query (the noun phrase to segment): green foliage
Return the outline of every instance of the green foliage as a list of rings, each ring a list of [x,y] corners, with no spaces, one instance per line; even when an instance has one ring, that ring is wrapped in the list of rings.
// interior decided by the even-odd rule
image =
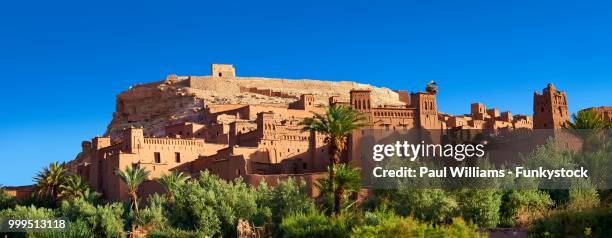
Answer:
[[[89,186],[80,176],[76,175],[69,175],[63,182],[60,186],[60,191],[58,195],[59,198],[64,199],[87,198],[91,198],[92,192]]]
[[[554,212],[552,215],[537,221],[532,226],[529,231],[530,237],[582,237],[610,237],[612,230],[612,208],[595,208],[597,209],[583,210],[565,210]]]
[[[500,220],[499,213],[502,195],[501,191],[493,189],[463,189],[455,191],[454,195],[458,205],[460,215],[467,220],[471,221],[484,228],[492,228],[496,227]]]
[[[206,237],[206,234],[201,232],[194,231],[190,231],[173,228],[163,228],[165,229],[160,229],[162,230],[157,229],[149,233],[148,233],[147,237],[152,238],[197,238]]]
[[[593,208],[599,206],[599,197],[597,191],[593,188],[570,188],[569,193],[569,202],[567,205],[567,209],[576,210],[580,210]]]
[[[32,205],[30,206],[24,206],[18,205],[11,209],[0,210],[0,217],[5,218],[31,219],[45,219],[57,217],[55,213],[52,209],[46,208],[39,208]],[[10,233],[11,237],[37,237],[35,232],[28,232],[26,233]],[[0,233],[0,237],[6,234]]]
[[[334,183],[331,185],[328,178],[319,179],[315,185],[320,192],[319,203],[321,209],[329,214],[335,206],[334,201],[336,194],[340,199],[340,211],[345,211],[351,209],[356,202],[355,199],[351,199],[355,193],[359,192],[361,185],[361,172],[353,166],[346,164],[334,165],[336,172],[336,176],[334,176]]]
[[[130,194],[135,194],[138,189],[139,185],[146,180],[150,172],[145,170],[144,168],[140,168],[140,167],[133,168],[127,165],[124,171],[120,171],[120,170],[115,171],[116,175],[120,177],[120,178],[125,184]]]
[[[350,237],[352,221],[347,215],[343,215],[330,218],[320,213],[316,212],[317,213],[304,214],[300,213],[291,215],[285,217],[279,227],[278,237],[297,237],[295,238],[304,237],[318,237],[322,238],[331,237]]]
[[[139,215],[139,219],[136,223],[142,226],[147,225],[151,225],[157,228],[167,228],[167,219],[165,209],[167,205],[167,201],[165,197],[161,196],[158,194],[154,194],[147,198],[149,203],[147,207],[141,210]]]
[[[181,185],[185,183],[190,177],[189,175],[185,174],[182,172],[173,172],[167,175],[162,175],[157,181],[166,189],[169,198],[173,198],[173,195],[171,191],[176,189],[176,187]]]
[[[65,163],[52,162],[48,167],[44,167],[34,178],[35,184],[35,193],[38,199],[42,201],[49,201],[49,205],[54,205],[61,191],[60,186],[64,183],[66,176],[67,171],[65,167]]]
[[[568,127],[572,129],[586,129],[593,130],[604,129],[608,129],[612,128],[610,123],[606,122],[604,118],[599,114],[595,111],[591,110],[582,110],[577,112],[572,115],[573,122],[569,122]]]
[[[406,218],[394,215],[383,215],[379,220],[377,224],[368,224],[354,228],[352,236],[357,238],[366,237],[467,237],[486,237],[486,235],[479,233],[476,227],[463,221],[462,219],[458,218],[452,220],[452,224],[446,225],[432,226],[431,224],[419,222],[410,217]],[[373,215],[366,215],[366,217]]]
[[[65,230],[52,230],[41,232],[31,232],[26,235],[31,238],[74,238],[91,237],[95,236],[91,229],[90,229],[88,224],[84,221],[78,220],[69,224]]]
[[[15,206],[17,203],[16,199],[12,196],[11,196],[4,190],[0,188],[0,210],[2,210],[15,207]]]
[[[576,155],[574,158],[575,163],[580,167],[583,167],[589,171],[589,177],[593,186],[600,188],[608,187],[611,184],[607,184],[609,172],[612,167],[612,144],[609,139],[601,138],[597,138],[598,142],[589,144],[590,149],[587,150],[583,149],[582,153]]]
[[[336,173],[334,165],[339,164],[340,160],[341,154],[345,149],[347,142],[347,137],[352,131],[363,127],[367,125],[364,115],[348,106],[344,105],[333,105],[328,107],[324,115],[315,112],[313,118],[305,118],[301,124],[303,126],[303,131],[311,131],[321,133],[326,135],[325,142],[327,142],[329,147],[330,163],[328,187],[330,191],[334,190],[334,186]],[[334,203],[333,210],[335,214],[339,214],[341,210],[343,191],[341,186],[336,186],[333,196]]]
[[[305,118],[301,124],[304,125],[304,131],[314,131],[322,133],[326,135],[330,138],[340,138],[345,137],[354,130],[363,127],[367,125],[364,116],[350,107],[345,105],[335,105],[327,108],[325,114],[313,113],[315,117],[309,118]]]
[[[529,225],[532,221],[545,215],[554,204],[548,193],[536,190],[509,190],[504,194],[500,211],[501,219],[501,225],[505,227],[513,227],[517,226],[522,227]]]
[[[298,213],[308,214],[315,211],[315,206],[313,200],[310,198],[305,190],[305,183],[302,181],[297,182],[291,178],[286,180],[278,182],[277,186],[270,188],[265,183],[260,185],[257,190],[257,195],[258,215],[252,220],[258,225],[262,225],[269,222],[273,224],[280,224],[283,218],[291,214]]]
[[[495,227],[499,222],[499,211],[502,193],[498,190],[494,189],[466,189],[446,191],[442,189],[416,189],[403,188],[394,190],[374,190],[374,196],[370,198],[365,207],[369,209],[384,209],[389,208],[397,214],[403,216],[411,216],[421,221],[437,224],[447,223],[451,221],[453,217],[460,216],[467,220],[475,223],[481,227]]]
[[[72,175],[68,176],[68,172],[65,163],[54,162],[43,168],[34,178],[35,182],[35,186],[33,195],[21,204],[30,204],[45,207],[56,207],[60,204],[61,200],[83,198],[91,202],[97,202],[101,195],[92,190],[87,182],[77,175]]]
[[[11,209],[7,209],[0,211],[0,217],[17,218],[29,219],[44,218],[51,218],[56,216],[53,210],[48,208],[40,208],[33,206],[24,206],[18,205]]]
[[[76,199],[68,201],[63,201],[58,211],[58,215],[65,217],[72,221],[85,223],[91,230],[95,234],[105,237],[122,237],[124,228],[124,221],[122,217],[123,211],[123,205],[119,203],[116,203],[104,205],[94,205],[85,201],[84,199]]]
[[[240,178],[230,183],[222,180],[206,171],[202,171],[198,180],[192,180],[178,186],[172,191],[175,197],[168,210],[170,214],[169,219],[170,223],[175,227],[187,230],[193,230],[201,232],[210,236],[221,234],[228,236],[235,233],[236,225],[239,218],[243,218],[249,221],[257,212],[257,208],[255,190],[247,185]]]
[[[451,225],[442,225],[434,226],[430,223],[426,223],[420,222],[412,218],[398,216],[392,213],[381,211],[367,212],[361,218],[357,217],[352,217],[347,214],[334,217],[327,217],[319,213],[303,214],[296,214],[286,217],[281,223],[279,237],[479,237],[482,235],[478,231],[476,226],[467,223],[460,219],[452,219]]]
[[[423,221],[435,223],[441,223],[449,220],[454,217],[458,206],[457,202],[451,194],[441,189],[416,189],[403,188],[395,190],[375,190],[374,195],[367,203],[372,204],[370,209],[375,209],[383,206],[393,210],[397,214],[404,216],[412,216]]]
[[[146,180],[150,173],[150,172],[143,168],[126,166],[125,171],[116,170],[115,174],[123,181],[127,188],[127,192],[130,197],[131,203],[130,207],[134,213],[137,220],[138,219],[139,209],[137,193],[139,185]]]
[[[361,184],[361,172],[353,166],[346,164],[341,164],[336,166],[335,186],[342,188],[344,192],[358,192],[360,188]]]

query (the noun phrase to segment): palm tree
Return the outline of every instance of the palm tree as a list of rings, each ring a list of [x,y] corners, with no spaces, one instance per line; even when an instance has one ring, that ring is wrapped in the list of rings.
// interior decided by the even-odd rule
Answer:
[[[88,194],[90,189],[89,185],[78,175],[71,175],[66,178],[63,184],[60,185],[60,189],[59,198],[65,199],[86,198],[86,194]]]
[[[591,110],[582,110],[572,115],[573,121],[568,123],[568,128],[577,130],[584,129],[594,130],[609,129],[611,126],[611,124],[605,121],[602,116],[595,111]]]
[[[129,166],[126,166],[125,171],[116,170],[115,172],[117,176],[119,176],[126,186],[131,200],[131,206],[130,208],[134,210],[136,215],[138,215],[139,211],[137,193],[139,185],[147,179],[149,172],[144,169],[139,167],[133,168]]]
[[[609,140],[606,138],[610,136],[610,131],[605,129],[612,129],[612,123],[606,121],[602,116],[602,115],[593,110],[587,110],[582,110],[572,115],[573,122],[568,122],[566,128],[570,130],[574,134],[582,138],[583,140],[583,150],[587,151],[591,151],[602,146],[606,146]]]
[[[35,193],[38,199],[47,199],[52,202],[56,201],[60,192],[60,186],[64,183],[65,177],[67,171],[65,167],[65,163],[52,162],[54,163],[50,163],[48,167],[44,167],[34,178],[35,182]]]
[[[336,166],[336,174],[334,178],[334,183],[331,185],[334,189],[330,189],[330,180],[327,178],[320,179],[315,185],[320,192],[321,196],[320,198],[326,210],[336,205],[334,199],[336,197],[340,197],[340,210],[348,210],[356,202],[350,202],[349,197],[355,192],[359,192],[361,184],[361,175],[359,170],[347,164],[341,164]]]
[[[329,170],[329,182],[329,189],[333,191],[336,172],[335,171],[335,165],[339,164],[342,153],[346,147],[348,136],[353,130],[361,128],[367,125],[365,119],[362,114],[345,105],[334,105],[329,107],[324,114],[314,113],[314,117],[310,118],[305,118],[301,124],[304,125],[303,131],[312,131],[324,134],[326,136],[325,141],[329,146],[328,152],[330,157]],[[334,195],[334,213],[337,214],[340,212],[341,197]],[[336,194],[342,191],[340,191],[336,191],[335,195]],[[336,187],[337,190],[341,188]]]
[[[190,176],[181,172],[175,173],[177,172],[173,172],[167,175],[162,175],[158,180],[159,183],[164,187],[167,192],[168,199],[171,200],[173,199],[173,191],[180,185],[185,183],[190,177]]]

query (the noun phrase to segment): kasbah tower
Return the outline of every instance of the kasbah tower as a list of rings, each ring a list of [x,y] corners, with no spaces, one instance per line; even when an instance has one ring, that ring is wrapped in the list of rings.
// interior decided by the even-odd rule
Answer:
[[[209,76],[186,76],[168,75],[164,81],[135,85],[117,95],[116,110],[105,134],[81,143],[81,151],[67,166],[70,172],[81,176],[108,200],[128,200],[124,185],[115,174],[115,170],[124,170],[127,166],[144,168],[150,172],[149,181],[142,184],[139,193],[144,196],[154,193],[163,193],[162,187],[154,180],[173,171],[183,172],[197,178],[202,170],[207,170],[223,179],[229,180],[241,177],[249,184],[256,185],[263,181],[273,186],[280,180],[292,177],[305,180],[309,195],[318,196],[314,183],[327,175],[328,155],[324,135],[302,130],[300,123],[304,118],[313,116],[312,112],[323,113],[329,105],[347,105],[364,114],[371,128],[383,128],[387,130],[402,130],[416,128],[448,130],[473,129],[496,131],[522,129],[554,129],[563,127],[569,119],[566,94],[550,84],[540,93],[534,93],[533,117],[526,115],[512,115],[510,111],[501,112],[496,108],[487,109],[483,103],[473,103],[469,106],[470,112],[462,115],[451,115],[437,111],[436,95],[439,87],[432,81],[427,84],[424,91],[410,93],[403,90],[396,91],[352,82],[337,82],[236,76],[234,66],[227,64],[212,64]],[[344,153],[342,160],[359,162],[359,132],[354,132],[349,139],[348,151]],[[606,115],[611,115],[609,106],[595,109]]]

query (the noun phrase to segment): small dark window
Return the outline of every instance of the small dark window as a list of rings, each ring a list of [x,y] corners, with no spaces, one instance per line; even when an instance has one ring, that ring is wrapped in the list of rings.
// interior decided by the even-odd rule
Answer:
[[[180,163],[181,161],[181,157],[179,152],[175,152],[175,159],[176,163]]]
[[[155,163],[161,163],[161,156],[159,152],[154,152],[154,157]]]
[[[307,163],[303,163],[303,169],[307,169]]]
[[[219,73],[218,76],[221,77],[222,77],[222,73]]]
[[[236,176],[240,175],[241,171],[240,173],[240,169],[236,169]]]
[[[541,112],[544,112],[544,107],[541,107]]]

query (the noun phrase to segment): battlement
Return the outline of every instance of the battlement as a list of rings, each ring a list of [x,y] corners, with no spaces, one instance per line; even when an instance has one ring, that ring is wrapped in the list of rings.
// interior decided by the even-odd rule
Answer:
[[[567,106],[567,97],[565,92],[556,90],[553,84],[549,83],[545,89],[544,87],[542,94],[534,92],[533,113],[534,129],[555,129],[564,127],[569,120],[569,116]]]

